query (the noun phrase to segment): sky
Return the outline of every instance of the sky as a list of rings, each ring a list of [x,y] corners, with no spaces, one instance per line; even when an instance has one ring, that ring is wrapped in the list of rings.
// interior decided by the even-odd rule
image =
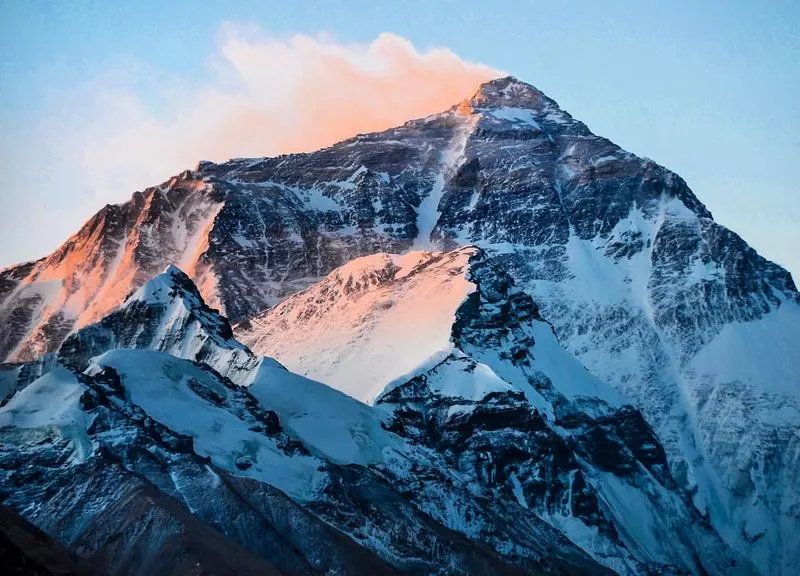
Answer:
[[[382,2],[378,1],[188,0],[120,2],[96,0],[0,0],[0,267],[46,255],[106,203],[124,202],[133,192],[158,183],[203,159],[217,160],[311,150],[360,132],[380,129],[444,109],[468,96],[479,82],[506,72],[538,87],[593,130],[638,155],[649,157],[680,174],[721,223],[734,230],[765,256],[800,276],[800,7],[796,0],[739,1],[631,0]]]

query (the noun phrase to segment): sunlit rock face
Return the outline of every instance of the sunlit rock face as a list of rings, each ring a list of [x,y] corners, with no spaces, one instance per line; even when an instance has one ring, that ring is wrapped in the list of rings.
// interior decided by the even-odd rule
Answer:
[[[401,256],[378,254],[353,260],[314,285],[233,329],[253,351],[275,357],[289,368],[325,382],[343,392],[375,406],[385,428],[415,446],[437,452],[474,493],[545,520],[604,565],[620,574],[665,573],[753,574],[753,567],[726,545],[671,476],[662,445],[639,411],[626,404],[626,399],[588,373],[578,360],[559,345],[551,325],[543,319],[536,304],[485,252],[472,246],[445,252],[409,252]]]
[[[168,573],[321,574],[612,574],[551,525],[513,501],[476,493],[439,453],[387,431],[380,412],[325,385],[290,372],[270,358],[257,358],[231,336],[228,322],[207,307],[188,278],[172,266],[130,297],[120,310],[70,336],[48,364],[37,369],[38,378],[23,377],[21,369],[0,370],[5,380],[16,378],[15,392],[0,407],[0,500],[106,574]],[[207,363],[241,377],[239,385]]]
[[[316,153],[201,164],[160,186],[137,193],[124,205],[106,207],[52,256],[0,272],[0,357],[23,361],[55,349],[72,329],[97,320],[169,263],[178,264],[194,281],[208,303],[238,323],[306,288],[331,271],[359,256],[476,244],[509,272],[518,287],[532,297],[565,348],[576,355],[596,377],[612,385],[639,407],[665,447],[668,465],[677,483],[693,494],[693,503],[728,542],[768,574],[794,572],[800,564],[797,548],[800,471],[794,454],[798,451],[800,348],[800,310],[796,288],[788,272],[761,257],[738,236],[718,224],[679,176],[596,135],[535,88],[509,77],[484,84],[473,97],[442,113],[377,134],[360,135]]]

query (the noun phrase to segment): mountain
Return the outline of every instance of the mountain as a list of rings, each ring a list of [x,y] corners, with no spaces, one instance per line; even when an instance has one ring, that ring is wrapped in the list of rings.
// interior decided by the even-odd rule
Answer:
[[[51,256],[0,271],[0,359],[40,362],[23,368],[29,379],[44,368],[70,332],[100,320],[169,263],[186,270],[206,302],[239,324],[309,287],[357,257],[425,250],[448,251],[465,244],[483,249],[491,263],[506,271],[552,326],[560,344],[642,413],[663,447],[672,479],[729,545],[756,564],[763,574],[792,574],[800,565],[796,544],[800,528],[800,477],[797,430],[800,425],[800,298],[789,273],[760,256],[734,233],[719,225],[679,176],[594,134],[538,90],[511,77],[483,84],[475,95],[447,111],[381,133],[362,135],[310,154],[202,163],[157,187],[138,192],[125,204],[105,207]],[[386,367],[396,369],[407,360],[393,355]]]
[[[399,256],[380,254],[350,261],[317,284],[233,329],[255,352],[273,355],[292,369],[327,380],[334,387],[376,405],[386,428],[416,444],[436,450],[477,489],[491,489],[495,501],[508,501],[535,512],[601,562],[621,574],[664,573],[673,570],[695,573],[750,573],[747,564],[730,551],[670,475],[663,447],[638,410],[628,405],[618,393],[589,374],[579,362],[561,346],[531,297],[514,286],[513,280],[482,251],[468,246],[449,252],[412,252]]]
[[[69,359],[70,364],[81,367],[91,358],[111,349],[122,348],[159,350],[181,358],[189,358],[207,365],[221,375],[237,382],[246,379],[250,371],[257,366],[258,360],[250,350],[233,338],[232,328],[226,319],[207,306],[193,282],[177,267],[170,265],[163,273],[150,280],[126,298],[122,306],[98,322],[71,334],[60,347],[59,356]]]
[[[300,574],[475,574],[546,574],[609,573],[555,528],[531,513],[473,490],[434,450],[411,444],[383,427],[377,411],[326,386],[293,374],[269,358],[257,358],[243,345],[225,335],[227,323],[207,307],[184,274],[172,266],[129,298],[118,311],[70,336],[39,378],[15,386],[16,391],[0,410],[0,499],[9,507],[109,574],[195,573]],[[240,375],[248,371],[247,386],[235,384],[201,359],[218,359],[227,348]],[[212,340],[218,348],[207,356]]]
[[[412,253],[397,260],[415,263],[404,270],[385,255],[349,263],[345,292],[323,299],[329,316],[373,297],[374,292],[389,287],[402,312],[418,311],[419,295],[441,293],[443,279],[462,287],[460,301],[435,306],[451,335],[438,357],[386,386],[373,408],[320,383],[294,374],[269,358],[259,358],[232,337],[226,321],[207,307],[186,275],[172,266],[131,295],[119,310],[68,337],[39,379],[20,385],[0,413],[4,502],[110,573],[178,573],[199,563],[207,572],[288,573],[394,573],[603,573],[602,564],[620,574],[661,573],[751,574],[755,571],[723,542],[670,477],[663,449],[642,415],[592,376],[560,346],[532,300],[478,250],[469,247],[449,253]],[[315,294],[329,294],[325,280],[286,302]],[[204,358],[240,377],[243,386],[221,375]],[[380,347],[385,341],[368,338],[360,350],[370,357],[369,342]],[[387,307],[378,305],[372,320],[378,326]],[[390,272],[375,274],[374,264],[383,260]]]

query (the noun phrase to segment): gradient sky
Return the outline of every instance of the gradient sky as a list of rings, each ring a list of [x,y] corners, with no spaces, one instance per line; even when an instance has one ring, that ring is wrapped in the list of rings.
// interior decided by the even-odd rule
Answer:
[[[736,231],[765,256],[785,266],[800,279],[800,4],[797,0],[737,1],[443,1],[434,2],[186,0],[121,2],[82,0],[0,0],[0,266],[38,257],[52,250],[104,203],[125,201],[131,193],[192,165],[198,156],[261,155],[304,148],[340,135],[347,101],[378,124],[425,107],[403,92],[420,79],[437,85],[428,98],[429,107],[489,69],[506,71],[538,87],[593,130],[636,154],[649,157],[682,175],[718,221]],[[313,91],[295,77],[317,65],[335,96]],[[394,71],[399,85],[380,88],[363,80],[374,66]],[[274,135],[257,138],[243,129],[255,123]],[[311,127],[322,126],[314,138],[289,139]],[[374,99],[386,104],[387,112],[377,109]],[[324,65],[335,52],[337,66]],[[269,114],[281,112],[281,125]],[[441,46],[455,53],[429,51]]]

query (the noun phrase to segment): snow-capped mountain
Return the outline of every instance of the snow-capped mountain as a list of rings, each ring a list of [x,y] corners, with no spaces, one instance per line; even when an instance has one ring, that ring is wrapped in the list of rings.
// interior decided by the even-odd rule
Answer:
[[[111,349],[122,348],[159,350],[181,358],[185,358],[204,363],[221,375],[239,383],[248,379],[252,370],[258,365],[258,361],[246,347],[234,339],[231,326],[226,319],[207,306],[192,281],[177,267],[170,265],[163,273],[153,278],[127,297],[121,307],[98,322],[71,334],[61,346],[58,356],[72,366],[83,367],[88,359]]]
[[[729,548],[700,515],[670,477],[663,449],[641,414],[586,372],[558,343],[529,296],[513,288],[511,279],[488,262],[484,253],[468,247],[447,254],[411,253],[412,267],[403,269],[391,263],[376,277],[373,257],[344,266],[352,275],[322,315],[350,314],[340,306],[355,292],[365,297],[388,286],[412,303],[437,292],[444,274],[466,290],[441,319],[450,331],[449,344],[434,363],[426,362],[385,387],[373,408],[318,382],[293,374],[269,358],[259,358],[230,336],[228,324],[205,304],[188,278],[174,266],[144,285],[118,311],[68,337],[43,375],[18,390],[0,412],[4,502],[85,556],[104,563],[111,572],[170,571],[176,559],[157,548],[141,553],[147,542],[179,537],[178,556],[201,540],[218,539],[281,572],[390,573],[392,569],[430,573],[603,573],[602,564],[621,574],[670,573],[752,574],[755,570]],[[239,386],[203,361],[209,359],[241,379]],[[299,516],[300,529],[276,516]],[[327,292],[324,280],[304,294]],[[325,526],[331,525],[346,535],[337,539]],[[154,515],[162,520],[153,527],[146,519]]]
[[[763,574],[793,574],[800,566],[797,538],[800,533],[800,471],[797,458],[800,421],[800,307],[796,288],[788,272],[761,257],[734,233],[719,225],[679,176],[596,135],[535,88],[509,77],[484,84],[473,97],[445,112],[377,134],[362,135],[317,152],[273,158],[239,159],[222,164],[203,162],[160,186],[136,193],[128,203],[104,208],[50,257],[0,271],[0,357],[13,361],[40,359],[38,364],[18,368],[18,382],[36,376],[72,330],[99,320],[171,262],[186,270],[207,302],[239,323],[311,285],[355,257],[476,245],[513,277],[519,290],[531,298],[553,327],[561,345],[581,360],[591,373],[641,410],[663,446],[671,475],[679,488],[693,493],[693,504],[732,547],[754,562]],[[407,359],[394,356],[381,367],[399,369]],[[440,338],[428,333],[414,338]]]
[[[379,412],[320,383],[293,374],[267,357],[252,365],[252,353],[233,339],[217,340],[225,321],[207,308],[186,276],[172,267],[130,298],[120,310],[68,338],[43,376],[23,385],[0,410],[0,457],[3,479],[0,497],[10,507],[107,572],[117,574],[172,573],[195,561],[211,572],[224,559],[232,556],[227,568],[253,573],[304,573],[391,574],[397,571],[428,574],[609,573],[564,536],[532,513],[509,501],[492,502],[489,491],[477,491],[433,449],[414,445],[383,427]],[[233,363],[251,374],[246,387],[237,385],[201,361],[207,347],[187,345],[199,339],[235,353]],[[218,555],[209,555],[208,546],[219,546]],[[187,323],[186,318],[202,318],[197,324]]]
[[[315,285],[233,329],[255,352],[272,355],[290,368],[331,383],[335,388],[377,406],[386,428],[416,444],[436,450],[477,489],[490,489],[497,500],[515,503],[547,520],[600,562],[624,575],[675,570],[693,573],[749,573],[750,567],[727,547],[672,479],[662,446],[642,416],[615,391],[592,376],[572,355],[562,348],[530,296],[513,286],[513,281],[482,251],[469,246],[449,252],[412,252],[399,256],[380,254],[352,260]]]

